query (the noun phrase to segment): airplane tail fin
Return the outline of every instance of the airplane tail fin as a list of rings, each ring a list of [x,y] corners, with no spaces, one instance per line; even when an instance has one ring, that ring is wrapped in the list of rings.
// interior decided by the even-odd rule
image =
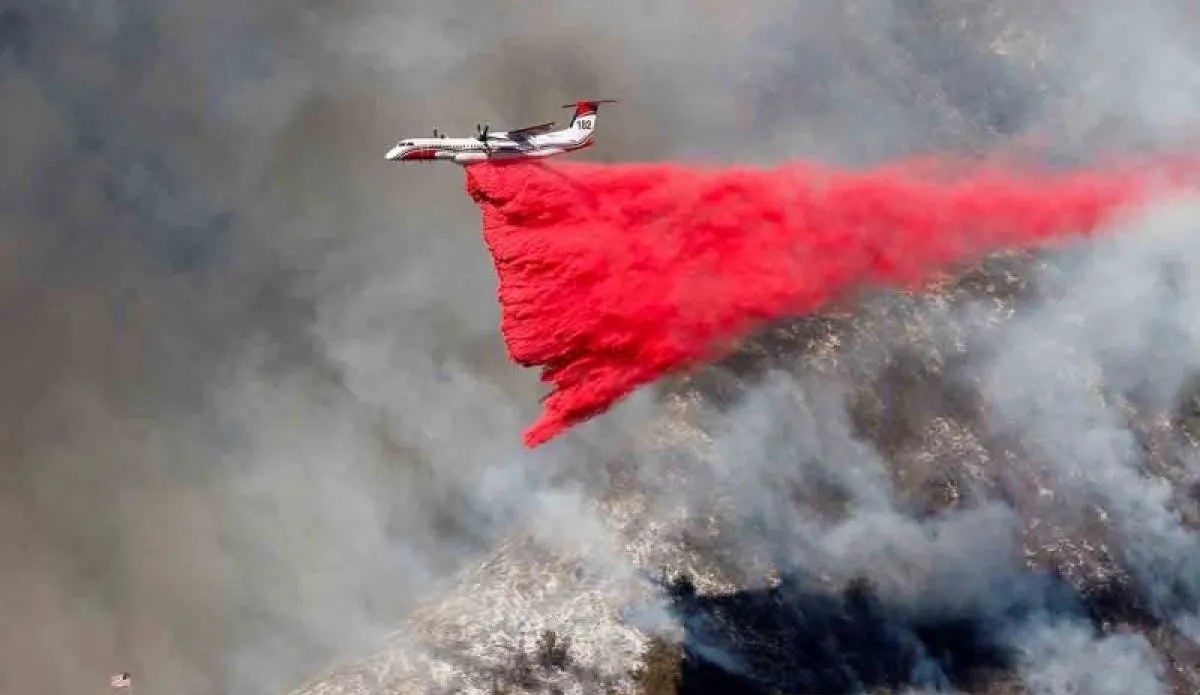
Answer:
[[[603,99],[599,100],[581,100],[571,104],[564,105],[562,108],[574,108],[574,113],[569,128],[579,130],[590,130],[594,128],[597,114],[600,104],[609,103],[617,103],[616,99]]]

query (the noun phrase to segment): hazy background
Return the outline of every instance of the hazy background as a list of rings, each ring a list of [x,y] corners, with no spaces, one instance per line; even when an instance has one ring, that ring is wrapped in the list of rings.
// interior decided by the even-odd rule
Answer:
[[[399,138],[440,130],[468,134],[481,119],[503,129],[569,116],[556,107],[579,98],[620,98],[600,115],[600,144],[584,158],[771,162],[802,155],[858,164],[928,150],[1039,142],[1070,158],[1095,154],[1095,145],[1179,145],[1196,122],[1200,73],[1184,3],[1089,2],[1086,14],[1057,12],[1053,3],[1011,1],[996,15],[979,2],[658,2],[442,2],[30,1],[0,5],[0,275],[2,428],[0,432],[0,691],[26,694],[98,691],[113,671],[130,669],[148,693],[277,693],[334,659],[367,649],[446,573],[491,547],[514,519],[536,519],[561,500],[547,494],[563,485],[604,486],[592,464],[612,453],[646,406],[643,397],[537,453],[522,451],[519,436],[538,406],[536,376],[508,364],[496,327],[495,280],[459,168],[391,166],[382,155]],[[1011,334],[988,371],[1006,426],[1038,429],[1073,453],[1072,431],[1092,441],[1106,410],[1066,387],[1045,408],[1061,420],[1020,422],[1028,402],[1007,372],[1028,377],[1020,332]],[[1136,294],[1112,286],[1113,277],[1149,277],[1115,268],[1074,300],[1083,314],[1103,310],[1096,334],[1160,302],[1153,285]],[[1120,251],[1116,265],[1188,251],[1195,210],[1181,207],[1167,223],[1185,231],[1155,238],[1159,256]],[[1130,527],[1177,545],[1146,562],[1157,570],[1190,557],[1192,540],[1167,517],[1156,528]],[[1156,369],[1157,389],[1168,396],[1190,367],[1189,341]],[[1009,58],[985,49],[1010,26],[1014,46],[1031,27],[1047,45]],[[846,472],[844,481],[869,509],[887,508],[888,491]],[[1147,346],[1116,343],[1104,355],[1137,376]],[[1121,460],[1098,455],[1106,481],[1085,488],[1101,495],[1123,490]],[[971,14],[973,23],[917,32],[930,12]],[[1062,310],[1051,303],[1020,328],[1045,338]],[[1186,301],[1166,316],[1188,337],[1193,284],[1184,284]],[[1194,586],[1160,600],[1164,610],[1197,598]],[[1064,340],[1093,345],[1094,333],[1074,327]],[[760,444],[759,458],[779,462],[778,444]],[[766,493],[747,488],[747,504],[760,504]],[[1162,504],[1151,489],[1142,505]]]

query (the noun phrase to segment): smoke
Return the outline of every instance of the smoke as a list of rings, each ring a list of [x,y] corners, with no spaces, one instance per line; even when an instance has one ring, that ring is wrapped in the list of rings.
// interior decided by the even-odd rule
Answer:
[[[868,344],[844,346],[837,366],[794,365],[797,375],[768,376],[722,419],[710,456],[695,460],[725,473],[706,479],[705,489],[730,498],[732,529],[725,532],[739,562],[749,566],[764,555],[779,569],[837,584],[865,577],[885,602],[910,622],[929,615],[969,617],[1010,654],[1029,692],[1170,692],[1161,643],[1109,627],[1098,631],[1076,594],[1026,567],[1036,536],[1060,525],[1055,538],[1112,555],[1112,563],[1095,574],[1082,550],[1063,548],[1058,570],[1067,574],[1091,573],[1076,586],[1092,593],[1112,573],[1132,576],[1135,596],[1117,600],[1146,606],[1154,618],[1194,643],[1196,619],[1195,559],[1200,558],[1194,526],[1185,519],[1196,474],[1194,446],[1178,428],[1177,411],[1193,392],[1195,368],[1193,259],[1198,210],[1192,198],[1157,203],[1102,230],[1098,236],[1049,255],[1042,271],[1028,279],[1039,293],[1020,303],[1012,318],[981,321],[979,304],[901,303],[904,333],[887,335],[899,326],[876,316],[889,302],[876,302],[860,310]],[[942,464],[957,481],[985,478],[967,504],[927,516],[915,496],[919,461],[883,453],[846,418],[854,409],[851,387],[871,380],[904,349],[927,350],[930,367],[954,388],[965,388],[981,397],[979,432],[989,450],[978,465],[959,452]],[[947,405],[917,391],[896,405],[919,412]],[[1099,677],[1108,662],[1122,663],[1119,679]],[[940,434],[953,442],[971,432]],[[1032,502],[1025,485],[1035,483]]]
[[[1200,539],[1184,525],[1173,500],[1172,479],[1152,467],[1130,413],[1134,404],[1152,418],[1171,418],[1199,364],[1196,358],[1197,337],[1192,320],[1200,293],[1191,269],[1199,248],[1193,239],[1200,211],[1191,200],[1155,208],[1123,226],[1116,235],[1084,251],[1076,251],[1064,293],[1026,310],[997,340],[995,350],[983,370],[983,389],[995,428],[1017,437],[1033,461],[1044,468],[1062,499],[1059,505],[1072,505],[1079,519],[1084,505],[1097,504],[1107,516],[1124,562],[1137,578],[1151,608],[1165,621],[1174,622],[1195,639],[1194,626],[1200,602],[1195,563],[1200,561]],[[1196,474],[1190,456],[1174,442],[1166,456],[1181,456],[1187,479]]]
[[[1097,638],[1085,627],[1077,624],[1045,624],[1025,632],[1013,645],[1022,652],[1022,677],[1032,693],[1051,695],[1082,692],[1113,695],[1134,692],[1152,694],[1168,692],[1162,682],[1164,670],[1160,661],[1147,641],[1141,635],[1115,635]]]
[[[384,168],[381,154],[400,133],[434,116],[484,110],[484,102],[436,94],[439,82],[407,81],[339,45],[377,13],[367,6],[307,12],[287,3],[176,5],[109,3],[19,5],[2,10],[0,88],[11,107],[4,132],[2,287],[4,318],[3,546],[12,553],[0,577],[2,690],[45,693],[102,688],[109,673],[127,668],[146,692],[281,692],[331,659],[373,646],[423,594],[474,554],[491,547],[543,482],[533,458],[494,446],[488,435],[515,427],[503,381],[486,256],[476,235],[473,210],[449,174],[408,175]],[[423,13],[390,36],[436,46],[456,33],[437,28],[459,12]],[[480,417],[481,431],[446,444],[451,417]],[[458,50],[439,58],[450,71],[467,57]]]
[[[764,688],[835,688],[847,679],[867,688],[881,672],[907,668],[906,682],[941,693],[962,685],[967,675],[1001,653],[1031,692],[1166,692],[1162,659],[1142,636],[1098,633],[1076,593],[1049,575],[1029,569],[1021,531],[1034,520],[998,499],[929,515],[913,515],[911,491],[892,482],[893,470],[849,420],[847,395],[834,384],[776,373],[726,415],[708,447],[686,463],[698,467],[701,484],[658,491],[660,507],[685,506],[698,516],[718,519],[722,563],[750,574],[769,566],[799,585],[759,599],[749,588],[715,608],[684,610],[681,619],[691,632],[688,642],[695,653],[732,673],[765,679]],[[826,602],[842,587],[865,581],[876,607],[860,616],[851,605],[832,607]],[[1119,679],[1102,679],[1097,668],[1106,658],[1125,664]],[[758,671],[753,664],[789,664]]]
[[[1046,100],[1019,62],[990,54],[981,34],[897,30],[940,8],[872,3],[632,3],[440,4],[369,1],[323,6],[278,2],[18,2],[0,8],[0,88],[6,116],[0,139],[0,298],[6,329],[0,352],[5,397],[0,472],[0,545],[9,552],[0,577],[0,690],[33,693],[85,691],[125,668],[145,693],[280,692],[337,657],[361,653],[455,571],[516,527],[534,526],[547,546],[594,546],[597,564],[612,558],[598,523],[573,533],[564,520],[590,517],[586,501],[611,486],[598,462],[621,457],[647,412],[637,398],[548,451],[524,452],[510,434],[531,416],[536,383],[508,365],[496,327],[495,274],[478,234],[478,211],[461,192],[461,170],[389,168],[381,155],[398,138],[438,128],[469,132],[475,121],[540,123],[547,109],[577,98],[618,97],[623,103],[606,114],[597,156],[625,159],[720,158],[765,162],[803,156],[863,163],[933,149],[966,149],[1024,132],[1067,132],[1070,155],[1091,154],[1098,133],[1109,143],[1156,131],[1139,120],[1164,96],[1143,79],[1170,48],[1179,73],[1193,64],[1169,14],[1125,24],[1116,45],[1077,19],[1019,13],[1021,22],[1046,34],[1077,32],[1091,41],[1057,40],[1057,81],[1072,85],[1072,71],[1146,55],[1142,72],[1067,91],[1078,98],[1070,108]],[[830,466],[818,473],[873,508],[880,506],[878,476]],[[1047,127],[1115,111],[1128,117],[1118,128],[1099,118],[1091,129]],[[833,545],[847,566],[861,566],[851,544]],[[966,87],[1008,83],[999,97]],[[637,474],[663,488],[652,462]],[[1136,113],[1122,95],[1141,84]],[[1182,125],[1189,104],[1170,111]]]

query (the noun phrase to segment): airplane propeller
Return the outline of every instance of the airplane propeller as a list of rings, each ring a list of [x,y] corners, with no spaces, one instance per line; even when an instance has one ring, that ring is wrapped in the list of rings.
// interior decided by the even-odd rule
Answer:
[[[491,152],[491,148],[488,139],[488,132],[490,128],[490,124],[477,124],[477,139],[483,144],[485,151]]]

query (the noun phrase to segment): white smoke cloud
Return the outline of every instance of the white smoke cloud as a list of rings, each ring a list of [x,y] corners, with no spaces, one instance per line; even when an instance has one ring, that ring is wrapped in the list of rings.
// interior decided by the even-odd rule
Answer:
[[[1077,509],[1097,503],[1111,521],[1120,552],[1160,617],[1187,626],[1200,608],[1195,563],[1200,561],[1200,538],[1184,526],[1172,500],[1172,483],[1159,472],[1143,468],[1141,445],[1119,402],[1132,396],[1160,413],[1169,414],[1197,366],[1195,333],[1190,320],[1200,301],[1200,288],[1189,268],[1200,248],[1191,239],[1200,221],[1200,209],[1191,201],[1158,205],[1114,229],[1114,236],[1077,249],[1063,294],[1024,311],[998,339],[983,384],[993,427],[1015,433],[1048,474],[1065,502]]]
[[[1036,695],[1065,695],[1084,692],[1099,695],[1134,693],[1158,694],[1169,692],[1162,681],[1164,670],[1158,656],[1145,638],[1139,635],[1114,635],[1098,638],[1086,627],[1078,624],[1056,624],[1046,623],[1024,631],[1012,641],[1021,654],[1021,672],[1030,692]]]

